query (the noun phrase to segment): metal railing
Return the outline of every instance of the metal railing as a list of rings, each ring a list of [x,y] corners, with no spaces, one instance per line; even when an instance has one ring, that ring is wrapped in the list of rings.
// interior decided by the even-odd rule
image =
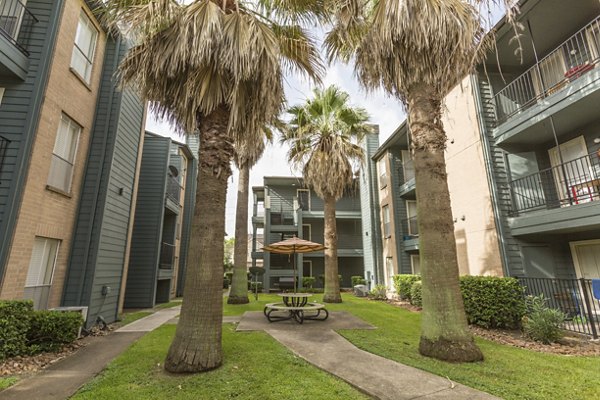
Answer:
[[[296,225],[295,217],[293,212],[283,212],[279,211],[281,212],[271,212],[270,215],[270,221],[271,225],[288,225],[292,226]]]
[[[538,62],[495,94],[493,100],[496,111],[496,125],[502,124],[516,114],[534,105],[540,100],[549,96],[565,88],[568,84],[596,67],[600,58],[600,15]]]
[[[519,277],[518,280],[525,289],[525,295],[540,296],[542,293],[548,301],[548,307],[555,308],[561,310],[566,316],[563,326],[564,329],[570,331],[591,336],[597,340],[600,330],[599,322],[600,320],[600,299],[594,297],[592,289],[592,279],[569,279],[539,278]]]
[[[49,186],[67,193],[70,192],[72,180],[74,164],[70,161],[63,158],[53,153],[47,184]]]
[[[418,237],[419,233],[418,225],[418,221],[416,216],[414,216],[403,220],[403,226],[404,240],[409,240]]]
[[[169,175],[167,179],[167,181],[166,196],[173,200],[175,203],[180,204],[180,199],[182,188],[177,178]]]
[[[2,0],[0,3],[0,33],[20,50],[23,54],[28,55],[27,47],[30,39],[33,26],[38,20],[27,8],[20,0]]]
[[[160,260],[159,267],[161,269],[173,269],[175,250],[175,245],[165,242],[163,242],[161,246]]]
[[[591,202],[600,200],[600,157],[595,153],[587,155],[529,175],[509,182],[512,199],[511,215],[515,216],[522,212],[556,208]]]
[[[1,175],[7,149],[10,142],[9,140],[1,136],[0,137],[0,178],[1,180]]]

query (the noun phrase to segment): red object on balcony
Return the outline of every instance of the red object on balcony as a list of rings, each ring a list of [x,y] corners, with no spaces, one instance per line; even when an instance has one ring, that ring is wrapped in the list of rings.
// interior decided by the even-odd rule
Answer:
[[[586,63],[576,66],[568,70],[564,75],[567,79],[572,80],[579,78],[582,75],[588,71],[592,70],[594,67],[594,65],[589,63],[590,62],[586,62]]]

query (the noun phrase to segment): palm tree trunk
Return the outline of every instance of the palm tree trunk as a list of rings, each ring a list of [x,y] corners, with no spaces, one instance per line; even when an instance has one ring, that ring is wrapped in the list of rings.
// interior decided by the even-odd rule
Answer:
[[[236,210],[236,221],[234,251],[234,264],[232,282],[230,293],[227,304],[245,304],[249,302],[248,293],[247,265],[248,245],[248,214],[249,182],[250,168],[248,163],[244,163],[240,168],[239,173],[239,177]]]
[[[408,101],[410,131],[413,139],[415,176],[421,264],[423,312],[419,350],[421,354],[443,360],[457,362],[482,360],[483,356],[480,350],[475,344],[468,328],[463,302],[459,286],[459,275],[453,222],[444,154],[446,139],[441,120],[441,97],[425,84],[411,91]]]
[[[323,301],[329,303],[342,303],[340,292],[340,284],[338,274],[337,238],[336,216],[335,205],[336,202],[334,197],[330,196],[324,199],[324,235],[326,248],[324,252],[325,285]]]
[[[197,178],[196,208],[193,215],[182,307],[174,339],[169,349],[165,363],[165,369],[170,372],[198,372],[210,370],[219,367],[222,363],[221,335],[222,331],[222,301],[223,265],[225,222],[225,209],[227,182],[231,172],[230,162],[233,155],[233,146],[227,134],[229,111],[222,106],[198,121],[200,134],[199,157],[199,172]]]

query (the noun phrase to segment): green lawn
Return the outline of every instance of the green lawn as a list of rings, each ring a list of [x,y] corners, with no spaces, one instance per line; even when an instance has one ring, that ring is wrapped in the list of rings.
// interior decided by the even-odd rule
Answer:
[[[135,312],[130,312],[124,313],[120,315],[120,320],[118,324],[119,326],[123,326],[145,317],[152,314],[154,312],[150,311],[139,311]]]
[[[0,377],[0,391],[5,389],[11,386],[17,382],[19,378],[15,377]]]
[[[325,392],[328,399],[366,399],[366,397],[345,383],[314,367],[293,355],[264,332],[252,332],[236,333],[232,324],[223,324],[223,337],[224,365],[219,369],[202,374],[175,376],[163,372],[162,364],[175,330],[175,325],[166,325],[150,333],[142,338],[127,351],[110,364],[104,372],[71,399],[199,399],[255,399],[259,400],[300,399],[322,399]],[[301,377],[301,379],[290,379],[290,377]]]

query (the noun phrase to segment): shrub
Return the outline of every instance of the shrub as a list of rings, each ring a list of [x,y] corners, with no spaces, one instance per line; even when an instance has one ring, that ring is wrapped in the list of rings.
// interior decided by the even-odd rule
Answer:
[[[227,277],[225,275],[223,278],[223,289],[228,289],[229,287],[230,282],[229,281]]]
[[[303,288],[313,288],[316,279],[317,278],[308,276],[309,277],[303,277],[302,280],[302,284]]]
[[[29,329],[31,317],[33,313],[33,302],[30,300],[21,300],[17,301],[0,301],[0,359],[29,353],[27,335]]]
[[[369,292],[369,297],[375,300],[387,300],[387,287],[384,285],[382,285],[378,284],[380,285],[375,285],[373,289]]]
[[[233,276],[233,272],[225,272],[224,275],[228,280],[229,284],[233,283],[232,282]]]
[[[460,287],[469,324],[473,324],[488,328],[504,328],[513,329],[518,328],[521,320],[525,312],[525,304],[523,296],[523,288],[515,278],[488,277],[482,276],[462,276],[460,279]]]
[[[547,344],[557,341],[562,338],[564,334],[561,325],[567,316],[559,310],[547,307],[547,299],[542,295],[539,296],[526,296],[527,315],[523,319],[523,328],[525,335],[534,340]]]
[[[422,307],[422,281],[419,280],[414,282],[411,287],[410,294],[411,292],[410,299],[410,303],[415,306],[420,307]]]
[[[83,323],[83,319],[81,313],[77,312],[71,312],[49,311],[44,310],[34,312],[31,319],[30,329],[27,335],[32,352],[45,351],[55,351],[59,349],[64,345],[72,342],[77,338],[79,330]]]
[[[255,292],[257,290],[260,292],[263,288],[263,283],[259,281],[257,282],[250,282],[249,289],[253,292]]]
[[[411,301],[411,289],[414,282],[422,280],[421,279],[420,275],[404,274],[400,274],[402,275],[397,275],[393,276],[394,287],[401,300],[406,300]]]
[[[353,287],[357,285],[366,285],[367,281],[361,276],[353,276],[351,277],[352,287]]]

